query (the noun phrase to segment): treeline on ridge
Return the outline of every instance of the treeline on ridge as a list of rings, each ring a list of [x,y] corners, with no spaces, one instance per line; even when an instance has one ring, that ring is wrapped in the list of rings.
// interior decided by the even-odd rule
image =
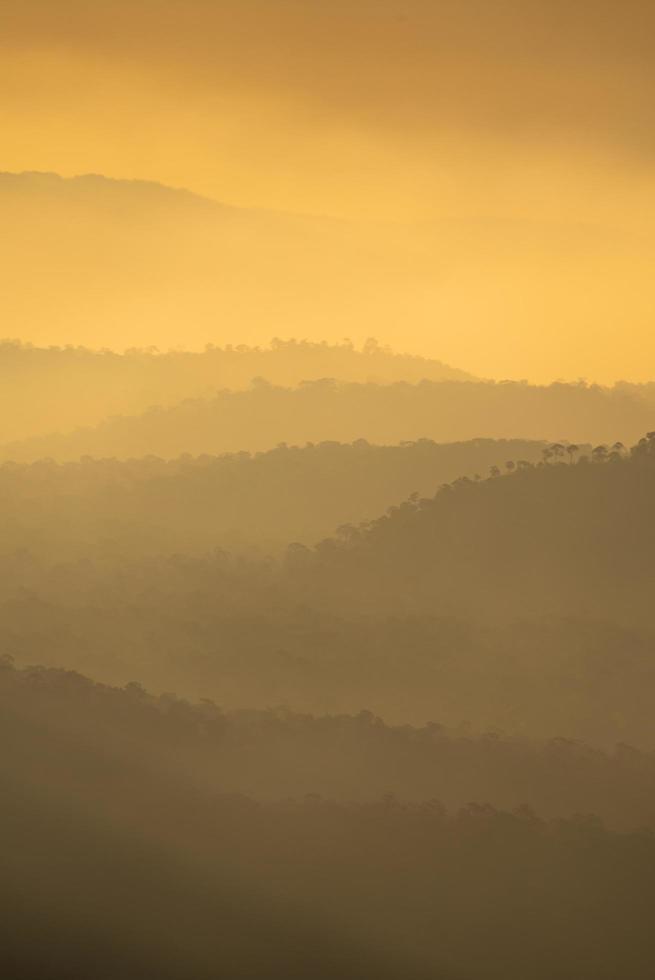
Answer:
[[[136,752],[143,764],[171,770],[225,794],[240,794],[262,801],[315,797],[348,803],[365,803],[394,798],[399,804],[427,801],[453,812],[472,802],[512,811],[525,806],[547,818],[594,814],[615,829],[632,830],[655,826],[655,754],[621,744],[608,751],[566,738],[534,739],[525,736],[447,728],[433,721],[422,726],[390,725],[368,711],[320,716],[295,713],[286,708],[226,711],[209,699],[194,703],[171,694],[153,696],[135,681],[120,688],[99,684],[75,672],[37,666],[17,670],[7,657],[0,662],[0,701],[5,717],[26,724],[45,724],[52,736],[83,747],[101,735],[105,751],[118,758]]]
[[[506,619],[517,615],[599,617],[626,625],[651,625],[652,585],[655,568],[655,526],[650,518],[655,489],[655,430],[628,451],[620,442],[613,449],[600,444],[589,454],[556,444],[557,457],[551,461],[552,448],[538,466],[523,464],[479,482],[464,478],[440,489],[434,497],[409,500],[362,527],[342,528],[339,536],[319,543],[314,551],[296,547],[290,552],[289,567],[299,569],[296,586],[302,596],[303,585],[343,610],[350,600],[360,608],[427,612],[465,616],[481,614],[491,619]]]
[[[326,441],[352,442],[361,438],[380,445],[427,438],[442,442],[468,440],[478,438],[561,440],[595,444],[606,440],[630,442],[652,427],[655,411],[649,390],[625,386],[608,389],[580,384],[554,384],[543,388],[514,382],[498,383],[456,381],[382,384],[341,382],[327,378],[287,389],[260,379],[245,391],[223,390],[208,398],[190,399],[168,408],[153,408],[140,415],[111,418],[94,427],[89,426],[64,434],[53,433],[2,445],[0,458],[27,462],[50,456],[59,461],[75,460],[82,456],[130,458],[152,454],[169,459],[187,453],[194,455],[267,450],[283,442],[292,445]],[[54,424],[45,417],[50,432]]]
[[[399,446],[376,446],[361,440],[351,445],[328,443],[298,447],[281,446],[266,453],[195,457],[185,456],[169,461],[152,456],[126,461],[85,459],[60,465],[46,459],[32,464],[0,463],[0,534],[2,555],[23,549],[50,562],[99,554],[127,555],[205,552],[217,547],[233,550],[279,550],[294,541],[310,545],[332,534],[338,527],[371,519],[415,493],[432,495],[439,486],[462,475],[480,476],[513,460],[536,461],[545,447],[537,442],[480,439],[465,443],[436,444],[427,439]]]
[[[456,380],[472,380],[470,375],[430,358],[395,353],[370,338],[360,351],[349,341],[334,344],[274,338],[269,347],[208,345],[203,351],[129,349],[123,353],[69,346],[43,348],[10,340],[0,341],[0,381],[6,408],[0,423],[0,443],[97,424],[109,416],[140,414],[153,406],[168,407],[189,398],[211,397],[218,389],[246,390],[257,377],[279,386],[294,387],[302,383],[331,376],[347,382],[380,383]],[[237,445],[237,451],[248,447]]]

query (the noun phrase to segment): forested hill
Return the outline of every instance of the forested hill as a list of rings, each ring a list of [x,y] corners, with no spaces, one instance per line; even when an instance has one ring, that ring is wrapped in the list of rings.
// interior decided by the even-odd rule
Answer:
[[[327,378],[288,388],[258,380],[246,391],[221,390],[211,398],[190,399],[172,407],[152,409],[137,416],[110,418],[97,426],[5,444],[0,451],[1,458],[27,462],[48,456],[58,460],[73,460],[83,456],[128,458],[152,454],[166,458],[192,454],[267,450],[281,443],[300,444],[330,440],[349,442],[362,438],[384,444],[427,438],[442,442],[482,438],[566,440],[577,442],[634,441],[655,422],[655,403],[651,388],[622,385],[609,389],[581,384],[558,384],[542,387],[518,383],[495,383],[456,381],[421,381],[416,384],[398,382],[390,384],[343,382]]]
[[[399,804],[433,801],[452,812],[471,803],[511,810],[526,806],[546,818],[566,818],[578,813],[593,813],[614,829],[631,830],[655,826],[655,754],[622,745],[606,750],[559,737],[539,739],[493,732],[451,730],[434,721],[422,726],[391,726],[369,711],[315,716],[282,709],[227,711],[208,698],[196,704],[169,693],[156,697],[134,681],[121,688],[97,683],[75,672],[34,666],[19,671],[5,658],[0,658],[0,704],[5,744],[20,745],[22,735],[43,724],[75,763],[99,748],[123,764],[163,771],[223,794],[239,793],[260,801],[299,800],[310,794],[343,803],[373,803],[393,795]],[[26,783],[35,777],[23,752]]]
[[[206,702],[195,708],[170,696],[154,702],[135,684],[124,692],[99,687],[79,676],[35,670],[18,673],[0,665],[0,723],[3,805],[0,809],[0,859],[3,875],[1,973],[13,980],[91,976],[99,980],[308,980],[480,980],[526,980],[549,980],[562,974],[561,963],[574,963],[576,980],[647,980],[651,977],[652,907],[655,896],[655,840],[650,830],[612,831],[592,815],[547,819],[524,805],[509,812],[474,802],[449,815],[435,799],[411,805],[390,795],[353,806],[312,794],[301,799],[262,803],[222,790],[230,784],[230,761],[249,754],[262,769],[262,737]],[[597,799],[600,787],[631,823],[652,806],[652,760],[628,750],[615,759],[572,746],[502,747],[472,739],[468,747],[454,746],[455,768],[465,780],[467,751],[484,768],[535,764],[542,795],[548,787],[559,802]],[[355,756],[439,770],[450,754],[437,732],[395,732],[367,718],[314,721],[304,718],[268,719],[281,776],[284,756],[323,742],[323,758],[331,740],[347,775]],[[589,922],[599,930],[590,943]]]
[[[595,616],[616,621],[651,623],[655,578],[655,525],[651,517],[655,490],[655,432],[651,432],[629,452],[621,445],[596,447],[590,456],[556,445],[549,460],[537,466],[522,464],[509,473],[477,482],[464,479],[440,490],[434,498],[409,501],[363,528],[343,529],[340,538],[324,541],[314,553],[293,548],[289,560],[300,569],[299,587],[311,588],[314,595],[332,596],[342,605],[349,602],[380,608],[499,618],[533,615]],[[311,567],[316,581],[306,577]]]
[[[453,727],[462,722],[539,736],[560,735],[610,745],[622,741],[653,749],[652,696],[655,668],[652,610],[655,570],[652,500],[655,493],[655,436],[651,433],[629,453],[621,447],[597,447],[589,454],[571,447],[550,447],[541,464],[514,461],[515,468],[479,481],[461,479],[433,496],[410,500],[363,528],[344,528],[312,549],[295,543],[278,562],[216,552],[208,539],[207,553],[154,554],[136,540],[129,556],[109,523],[90,524],[76,501],[49,502],[37,487],[40,472],[47,488],[52,464],[14,471],[18,480],[35,480],[33,504],[7,532],[9,546],[0,555],[0,646],[22,665],[38,662],[71,667],[114,684],[136,679],[156,690],[211,697],[230,707],[279,704],[314,713],[371,710],[394,722],[436,720]],[[39,525],[49,506],[62,517],[43,527],[66,538],[79,510],[79,527],[72,536],[79,553],[52,565],[70,541],[38,551]],[[169,504],[156,511],[156,482],[138,506],[163,515]],[[104,471],[87,462],[72,472],[74,481]],[[85,537],[100,534],[95,554],[84,553]],[[120,499],[121,491],[108,481],[105,492]],[[20,547],[20,532],[32,521],[23,542],[34,547]],[[120,464],[111,463],[105,472],[121,474]],[[56,471],[66,489],[69,470]],[[202,464],[195,464],[201,487],[205,476]]]
[[[395,353],[370,339],[360,351],[348,342],[336,344],[274,339],[268,347],[230,346],[209,346],[202,352],[178,350],[160,353],[154,349],[135,349],[120,353],[110,350],[93,350],[83,347],[39,347],[8,340],[0,343],[0,386],[3,408],[0,420],[0,442],[72,429],[84,425],[93,425],[110,416],[139,414],[152,406],[169,407],[185,399],[214,395],[217,389],[247,389],[253,380],[261,377],[276,385],[290,386],[327,377],[347,382],[376,383],[472,380],[470,375],[432,359]]]
[[[401,446],[376,446],[363,441],[348,445],[330,442],[296,448],[282,446],[266,453],[178,458],[169,462],[153,456],[127,461],[86,459],[61,465],[48,460],[29,464],[0,464],[0,554],[23,550],[54,564],[63,560],[105,554],[129,556],[181,553],[204,553],[218,547],[230,550],[279,551],[293,541],[310,545],[335,532],[340,525],[370,520],[414,493],[431,496],[441,484],[463,475],[486,475],[492,466],[503,467],[508,460],[540,460],[545,444],[518,440],[475,440],[470,442],[439,444],[423,440]]]

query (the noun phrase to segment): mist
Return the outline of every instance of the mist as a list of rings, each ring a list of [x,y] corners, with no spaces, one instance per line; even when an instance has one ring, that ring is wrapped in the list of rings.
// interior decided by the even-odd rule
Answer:
[[[0,21],[0,975],[20,980],[651,980],[655,878],[655,537],[651,510],[655,498],[653,6],[642,0],[405,0],[97,0],[5,0]]]

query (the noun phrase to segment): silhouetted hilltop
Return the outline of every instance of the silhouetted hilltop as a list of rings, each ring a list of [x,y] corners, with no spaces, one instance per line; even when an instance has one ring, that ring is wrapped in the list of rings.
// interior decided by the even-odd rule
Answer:
[[[202,553],[214,548],[267,550],[284,548],[292,541],[314,544],[342,525],[378,517],[390,503],[399,503],[414,493],[432,495],[440,485],[464,474],[486,474],[491,466],[513,459],[538,460],[545,444],[515,440],[480,440],[440,445],[427,440],[400,446],[374,446],[362,440],[350,446],[332,442],[298,448],[282,446],[266,453],[219,456],[183,457],[168,462],[153,456],[128,461],[84,459],[78,463],[57,464],[47,460],[28,465],[6,463],[0,466],[0,553],[23,549],[53,564],[65,559],[108,553],[115,555]]]
[[[144,210],[176,207],[181,209],[198,208],[205,211],[213,210],[226,216],[239,210],[195,194],[187,190],[169,187],[158,182],[142,180],[118,180],[99,174],[84,174],[69,179],[53,172],[26,171],[20,173],[0,172],[0,199],[5,207],[35,205],[43,210],[50,208],[58,202],[65,202],[69,206],[87,209],[105,207],[112,213],[121,208],[133,216],[135,208]]]
[[[620,385],[610,389],[587,385],[558,383],[543,387],[511,382],[423,381],[415,384],[344,383],[327,377],[287,389],[258,379],[246,391],[220,391],[212,398],[188,400],[169,408],[154,408],[138,416],[111,418],[97,426],[3,445],[1,458],[27,462],[44,457],[71,461],[82,456],[130,458],[152,454],[170,459],[185,453],[196,454],[267,450],[283,442],[294,445],[331,440],[349,443],[361,438],[384,444],[428,438],[443,442],[482,438],[568,440],[580,443],[607,440],[635,441],[643,431],[650,429],[655,418],[655,404],[650,386]]]
[[[85,347],[41,348],[10,341],[0,342],[0,383],[6,409],[0,421],[0,442],[99,423],[108,416],[137,414],[154,406],[172,406],[186,398],[209,397],[219,389],[247,389],[254,379],[266,379],[273,384],[292,387],[306,381],[337,377],[340,381],[389,383],[428,380],[471,380],[470,376],[435,360],[392,352],[371,339],[359,351],[349,342],[334,344],[275,339],[268,347],[230,346],[208,346],[203,352],[139,350],[133,349],[122,354],[109,350],[91,350]]]

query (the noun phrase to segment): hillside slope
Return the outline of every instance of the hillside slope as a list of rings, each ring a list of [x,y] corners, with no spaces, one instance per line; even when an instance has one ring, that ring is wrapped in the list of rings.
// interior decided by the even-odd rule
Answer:
[[[401,446],[375,446],[362,441],[351,445],[324,443],[298,448],[280,447],[266,453],[178,458],[170,462],[150,456],[125,462],[89,459],[61,465],[46,461],[29,465],[7,463],[0,466],[0,554],[23,549],[54,565],[61,560],[109,553],[134,557],[147,554],[202,553],[218,547],[230,550],[280,550],[293,541],[310,545],[335,532],[339,526],[375,518],[393,503],[399,503],[413,494],[432,495],[441,484],[462,475],[487,474],[491,465],[502,466],[510,459],[539,460],[545,444],[517,440],[438,444],[425,440]]]
[[[334,591],[335,603],[371,603],[373,607],[463,616],[480,615],[494,619],[520,616],[602,616],[619,623],[650,625],[655,574],[655,527],[650,517],[655,493],[655,432],[649,432],[630,453],[621,446],[612,450],[599,446],[590,457],[573,450],[570,461],[518,466],[514,472],[477,483],[466,479],[439,491],[432,499],[409,501],[376,521],[320,545],[301,574],[304,582],[311,567],[318,578],[310,588],[323,595]],[[565,447],[559,447],[560,457],[566,457]]]

